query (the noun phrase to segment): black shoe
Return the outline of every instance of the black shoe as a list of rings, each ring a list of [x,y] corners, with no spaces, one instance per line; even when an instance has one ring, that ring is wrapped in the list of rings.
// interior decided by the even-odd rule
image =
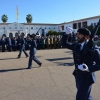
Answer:
[[[19,58],[21,57],[16,57]]]
[[[28,57],[30,56],[26,56],[26,58]]]
[[[38,66],[41,67],[42,63]]]
[[[32,69],[28,67],[28,68],[25,69]]]

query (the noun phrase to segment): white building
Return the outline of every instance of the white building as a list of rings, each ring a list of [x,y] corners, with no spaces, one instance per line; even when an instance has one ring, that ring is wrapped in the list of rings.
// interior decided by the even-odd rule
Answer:
[[[38,30],[39,30],[40,35],[44,34],[44,36],[49,32],[47,31],[53,30],[59,32],[65,32],[67,27],[69,27],[69,26],[73,28],[75,33],[76,33],[78,28],[86,26],[90,26],[91,25],[95,26],[98,22],[100,18],[100,16],[93,16],[95,17],[86,18],[82,19],[69,22],[62,23],[58,24],[53,24],[37,23],[31,23],[30,25],[27,23],[16,23],[18,22],[10,23],[6,23],[4,26],[4,23],[0,23],[0,37],[4,34],[6,34],[7,38],[8,37],[11,35],[14,37],[19,34],[21,33],[28,34],[28,33],[32,34],[34,33],[35,35]]]
[[[82,19],[69,22],[66,22],[58,25],[59,29],[59,31],[64,32],[65,32],[67,27],[72,27],[73,28],[75,33],[77,33],[77,29],[81,27],[85,27],[84,26],[86,27],[92,25],[94,26],[97,25],[98,21],[99,23],[100,16],[99,14],[99,16],[89,17],[91,18],[86,18]]]

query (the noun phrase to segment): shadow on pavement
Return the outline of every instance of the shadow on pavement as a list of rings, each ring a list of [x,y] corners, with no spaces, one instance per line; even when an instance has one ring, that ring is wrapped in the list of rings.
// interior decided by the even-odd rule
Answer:
[[[0,57],[0,60],[5,60],[16,59],[27,58],[25,57],[16,58],[18,57],[14,58],[5,58],[1,59]],[[35,57],[40,58],[42,56],[37,56]]]
[[[16,59],[20,59],[16,57],[17,58],[6,58],[0,59],[1,60],[5,60]]]
[[[55,61],[62,60],[73,59],[72,57],[67,57],[65,58],[59,58],[47,59],[45,60],[51,61]]]
[[[59,62],[53,62],[58,64],[58,66],[68,66],[66,67],[70,66],[73,66],[74,64],[74,62],[67,63]]]
[[[26,68],[22,68],[12,69],[4,69],[0,70],[0,73],[5,72],[10,72],[23,70],[30,70],[34,68],[41,68],[39,67],[32,67],[31,69],[27,69],[27,66]]]
[[[0,70],[0,72],[7,72],[14,71],[25,70],[27,68],[20,68],[16,69],[4,69]]]

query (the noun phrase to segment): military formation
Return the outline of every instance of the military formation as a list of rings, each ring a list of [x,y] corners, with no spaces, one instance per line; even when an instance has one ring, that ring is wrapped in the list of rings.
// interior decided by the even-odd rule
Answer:
[[[44,37],[40,36],[36,36],[35,38],[37,45],[37,50],[51,49],[55,49],[62,48],[61,41],[61,36],[42,36]],[[21,41],[20,41],[22,37],[21,36],[17,36],[12,38],[13,37],[8,37],[2,36],[2,38],[0,40],[0,48],[2,52],[9,51],[9,52],[14,51],[15,51],[19,50],[21,43]],[[28,43],[29,39],[29,35],[28,33],[27,37],[24,37],[25,43],[25,50],[29,50],[29,46]]]

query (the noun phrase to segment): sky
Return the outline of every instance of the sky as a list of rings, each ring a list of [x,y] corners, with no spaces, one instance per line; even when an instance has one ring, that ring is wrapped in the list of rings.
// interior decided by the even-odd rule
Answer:
[[[100,0],[0,0],[0,17],[4,14],[6,14],[8,17],[8,23],[18,22],[21,23],[26,23],[26,16],[27,14],[31,14],[33,18],[32,24],[33,23],[51,23],[58,24],[66,22],[71,22],[69,21],[77,20],[90,17],[96,16],[100,15]],[[16,8],[18,4],[18,7],[19,17],[17,22],[16,12]],[[1,19],[0,18],[0,23],[2,23]]]

